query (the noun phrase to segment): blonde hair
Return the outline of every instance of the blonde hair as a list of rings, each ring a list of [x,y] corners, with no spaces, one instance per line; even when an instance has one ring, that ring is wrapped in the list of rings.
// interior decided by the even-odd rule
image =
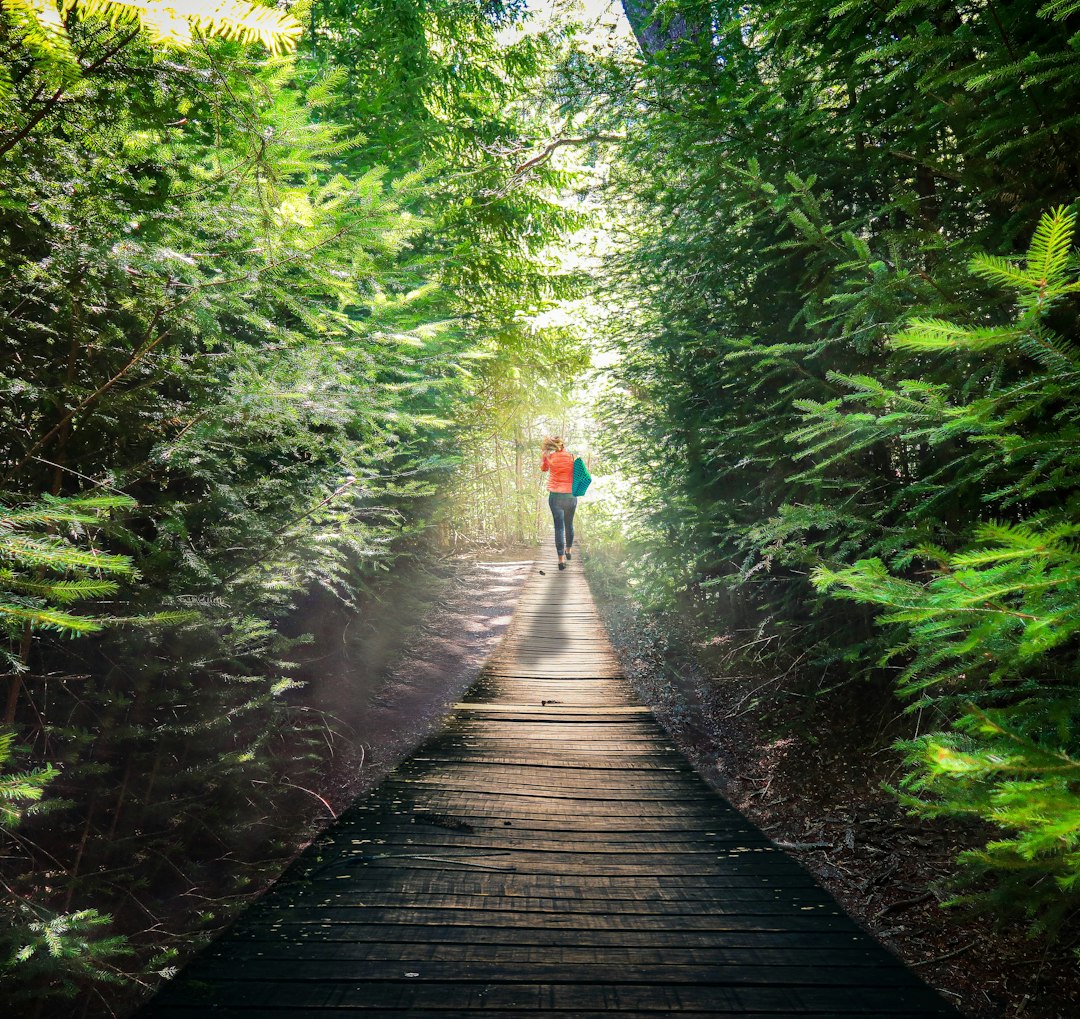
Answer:
[[[545,436],[541,444],[543,452],[548,453],[555,451],[562,451],[565,447],[563,439],[557,436]]]

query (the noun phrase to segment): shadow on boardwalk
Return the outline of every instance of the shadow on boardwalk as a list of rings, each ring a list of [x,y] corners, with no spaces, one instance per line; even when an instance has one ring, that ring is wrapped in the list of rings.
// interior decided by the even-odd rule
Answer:
[[[210,1016],[287,1019],[345,1014],[442,1019],[480,1014],[495,1019],[554,1013],[573,1019],[670,1015],[903,1017],[959,1015],[916,976],[854,925],[803,869],[779,850],[694,774],[645,709],[632,702],[576,562],[566,572],[535,573],[525,590],[513,625],[477,684],[440,732],[309,848],[284,878],[146,1008],[142,1019],[192,1019]]]

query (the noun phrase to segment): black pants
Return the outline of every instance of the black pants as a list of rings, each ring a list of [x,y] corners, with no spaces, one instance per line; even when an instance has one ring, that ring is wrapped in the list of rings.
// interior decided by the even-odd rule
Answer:
[[[558,556],[564,555],[565,547],[573,547],[574,537],[573,522],[578,498],[568,493],[560,493],[550,492],[549,497],[549,506],[553,515],[555,544]]]

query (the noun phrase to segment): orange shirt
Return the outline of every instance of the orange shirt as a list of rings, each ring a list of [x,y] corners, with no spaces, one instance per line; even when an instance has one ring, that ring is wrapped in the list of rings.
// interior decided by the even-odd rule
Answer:
[[[572,491],[573,469],[574,458],[569,452],[562,450],[543,455],[541,466],[541,472],[550,472],[548,488],[550,492],[570,494]]]

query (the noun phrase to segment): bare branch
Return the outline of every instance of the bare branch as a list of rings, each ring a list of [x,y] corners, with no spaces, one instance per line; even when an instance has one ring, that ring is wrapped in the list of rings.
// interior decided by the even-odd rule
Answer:
[[[590,144],[596,142],[620,142],[625,141],[627,136],[622,134],[616,134],[594,133],[589,135],[572,137],[559,138],[552,141],[536,155],[530,158],[516,168],[514,172],[518,175],[525,173],[530,169],[547,161],[556,150],[564,146]]]

